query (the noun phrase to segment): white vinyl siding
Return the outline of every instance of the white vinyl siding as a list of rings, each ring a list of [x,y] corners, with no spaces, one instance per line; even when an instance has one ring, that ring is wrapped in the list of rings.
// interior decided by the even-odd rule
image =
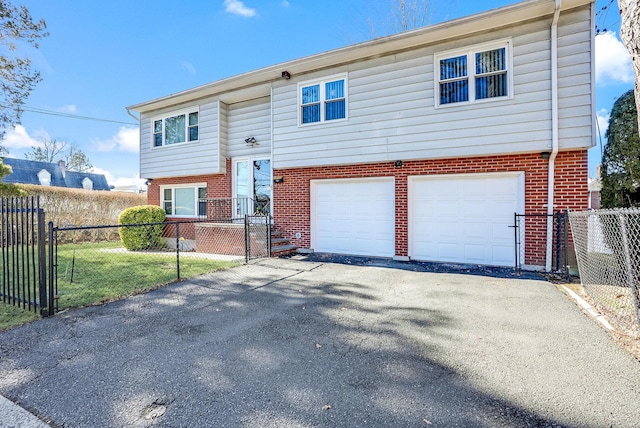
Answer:
[[[271,132],[270,97],[264,97],[258,99],[237,103],[227,105],[227,129],[226,156],[231,158],[242,157],[255,156],[270,157],[271,153]],[[248,146],[244,140],[250,137],[254,137],[257,143],[252,146]]]
[[[324,122],[322,126],[299,126],[298,85],[284,82],[273,86],[273,156],[274,168],[286,168],[365,163],[401,160],[540,152],[549,150],[551,139],[550,20],[541,20],[463,39],[334,68],[333,73],[349,73],[349,121]],[[512,40],[512,96],[486,103],[458,105],[454,108],[435,108],[434,54],[503,40]],[[559,105],[580,104],[560,114],[560,148],[586,148],[592,145],[590,133],[591,114],[588,94],[591,90],[589,7],[563,13],[560,20]],[[326,75],[327,71],[310,74],[307,81],[320,80]],[[574,49],[578,55],[569,55]],[[579,99],[570,99],[577,94]]]
[[[225,163],[220,151],[218,102],[214,100],[204,101],[199,106],[184,106],[142,115],[140,123],[140,176],[146,179],[195,175],[224,173]],[[198,141],[186,142],[158,147],[153,147],[153,121],[161,117],[170,117],[173,111],[194,111],[195,109],[199,110]]]

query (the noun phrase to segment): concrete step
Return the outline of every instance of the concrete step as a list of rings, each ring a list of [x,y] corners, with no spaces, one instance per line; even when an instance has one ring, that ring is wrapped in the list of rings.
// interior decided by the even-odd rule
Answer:
[[[289,254],[296,251],[298,247],[295,245],[281,245],[277,246],[272,246],[271,251],[271,256],[274,257],[285,255]]]

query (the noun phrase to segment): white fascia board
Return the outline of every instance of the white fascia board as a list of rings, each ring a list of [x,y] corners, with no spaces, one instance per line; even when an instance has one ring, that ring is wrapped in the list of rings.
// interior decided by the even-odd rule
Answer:
[[[272,83],[281,80],[281,73],[286,70],[293,76],[372,58],[384,56],[473,34],[553,15],[555,7],[555,0],[527,0],[515,4],[409,31],[285,62],[227,78],[145,102],[132,105],[125,109],[143,113],[207,97],[220,96],[231,91],[244,91],[250,94],[263,93],[268,96]],[[592,3],[596,0],[563,0],[562,11]],[[238,97],[232,95],[233,100]]]

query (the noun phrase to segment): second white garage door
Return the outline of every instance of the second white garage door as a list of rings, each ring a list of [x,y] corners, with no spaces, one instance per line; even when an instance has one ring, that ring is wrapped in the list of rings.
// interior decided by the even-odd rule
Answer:
[[[311,244],[314,251],[358,255],[392,257],[395,251],[395,182],[393,177],[386,178],[319,180],[311,180]]]
[[[408,187],[409,209],[409,254],[411,259],[507,266],[513,266],[515,261],[515,249],[513,222],[515,212],[524,212],[524,173],[493,173],[491,174],[479,174],[424,176],[409,177]]]

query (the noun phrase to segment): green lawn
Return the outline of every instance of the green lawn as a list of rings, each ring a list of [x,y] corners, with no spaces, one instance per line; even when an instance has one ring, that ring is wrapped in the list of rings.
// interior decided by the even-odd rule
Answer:
[[[25,310],[12,306],[0,302],[0,331],[10,328],[18,326],[22,324],[39,318],[39,316],[33,312],[29,312]]]
[[[79,307],[109,301],[136,294],[177,281],[176,259],[175,252],[129,252],[122,247],[120,241],[107,243],[71,244],[58,245],[58,305],[60,310],[68,308]],[[188,253],[181,253],[180,262],[180,276],[181,280],[225,268],[236,266],[238,262],[215,260],[204,258],[194,258]],[[0,303],[0,329],[18,325],[37,317],[37,315]]]

